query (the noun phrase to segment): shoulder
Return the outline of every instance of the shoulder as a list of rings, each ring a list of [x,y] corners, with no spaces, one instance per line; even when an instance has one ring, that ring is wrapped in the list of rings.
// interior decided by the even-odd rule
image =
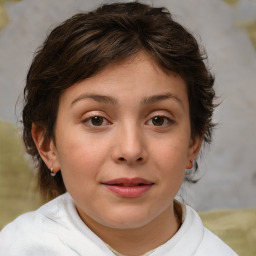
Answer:
[[[38,248],[39,242],[42,238],[43,234],[39,232],[41,228],[43,221],[38,219],[41,217],[35,212],[31,212],[22,215],[6,226],[4,228],[0,233],[0,255],[11,255],[9,256],[18,255],[29,255],[30,252],[35,251],[31,247],[33,240],[33,247]]]
[[[91,231],[80,218],[76,210],[73,200],[70,195],[67,193],[44,205],[35,211],[22,215],[6,226],[0,233],[0,256],[27,256],[31,255],[44,256],[49,256],[51,255],[58,256],[69,255],[67,256],[90,255],[113,255],[104,242]]]
[[[20,216],[12,222],[3,228],[3,229],[0,233],[0,256],[3,252],[8,253],[4,255],[33,255],[33,252],[40,250],[42,251],[36,255],[46,255],[45,243],[53,245],[49,247],[54,252],[55,245],[54,243],[56,238],[53,234],[63,227],[63,223],[67,221],[64,216],[63,209],[64,208],[59,206],[68,200],[67,195],[63,195],[46,204],[35,211],[24,214]],[[56,255],[60,255],[57,252]]]
[[[204,255],[211,256],[216,256],[214,255],[223,256],[237,256],[237,254],[226,244],[218,237],[209,230],[203,226],[203,224],[199,216],[196,212],[195,210],[188,206],[186,206],[187,215],[193,215],[193,225],[200,227],[201,231],[201,238],[195,253],[195,256],[206,256]]]
[[[164,244],[159,247],[153,251],[152,255],[159,256],[179,255],[180,256],[229,256],[237,256],[237,254],[216,236],[207,229],[204,226],[199,216],[195,210],[189,206],[185,205],[181,203],[177,202],[181,208],[181,212],[182,224],[180,228],[174,236]]]
[[[218,237],[206,228],[204,228],[204,234],[203,239],[198,250],[196,254],[196,256],[202,255],[206,255],[211,256],[211,255],[216,256],[214,255],[223,256],[237,256],[237,254],[226,244]]]

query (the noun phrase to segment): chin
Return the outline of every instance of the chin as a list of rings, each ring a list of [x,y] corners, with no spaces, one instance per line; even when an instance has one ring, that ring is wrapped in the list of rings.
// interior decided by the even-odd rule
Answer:
[[[105,217],[101,224],[110,228],[123,229],[134,229],[142,227],[146,225],[153,220],[153,219],[154,218],[149,216],[144,213],[136,211],[132,212],[126,211],[126,212],[115,214],[111,214],[107,218],[106,214],[104,217]]]

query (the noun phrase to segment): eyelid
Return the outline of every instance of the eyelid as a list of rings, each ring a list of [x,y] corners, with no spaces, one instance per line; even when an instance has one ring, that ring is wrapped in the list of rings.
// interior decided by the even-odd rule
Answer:
[[[167,120],[167,125],[166,123],[162,125],[156,126],[158,125],[150,124],[150,125],[158,127],[163,127],[167,126],[172,123],[174,123],[174,121],[168,117],[164,115],[155,115],[149,119],[146,123],[147,125],[150,121],[153,122],[153,118],[158,117],[165,118],[163,119]]]
[[[99,117],[103,118],[106,122],[107,120],[107,124],[103,124],[98,126],[90,124],[88,126],[96,128],[94,127],[98,127],[97,128],[103,127],[107,125],[112,124],[109,120],[109,118],[105,117],[105,115],[101,113],[96,113],[96,111],[92,113],[87,113],[86,116],[82,118],[82,123],[88,123],[88,121],[92,120],[93,117]]]
[[[87,122],[93,118],[95,117],[99,117],[105,120],[109,123],[109,121],[105,118],[101,116],[95,115],[96,116],[91,116],[83,120],[83,122]]]
[[[96,116],[104,118],[108,120],[110,119],[109,115],[107,115],[104,111],[98,110],[92,110],[85,112],[81,115],[81,119],[84,120],[89,119]]]
[[[161,117],[165,118],[168,122],[168,123],[161,126],[158,126],[159,128],[161,127],[165,127],[167,126],[175,123],[175,118],[172,113],[171,113],[169,109],[159,109],[154,111],[153,111],[148,114],[148,118],[147,119],[146,124],[151,121],[152,123],[153,118],[156,117]],[[156,126],[152,124],[151,124],[152,126],[157,127],[157,126]]]
[[[157,116],[161,117],[165,117],[169,119],[174,121],[175,119],[174,115],[173,114],[173,113],[168,110],[164,109],[158,109],[160,110],[153,111],[149,114],[148,115],[149,118],[147,119],[150,119]]]

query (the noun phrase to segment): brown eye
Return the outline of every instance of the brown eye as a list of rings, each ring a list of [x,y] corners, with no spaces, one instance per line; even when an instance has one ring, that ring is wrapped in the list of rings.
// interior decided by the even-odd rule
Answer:
[[[104,120],[104,118],[99,116],[95,116],[90,118],[91,122],[92,125],[95,126],[101,126],[103,124]]]
[[[166,118],[162,116],[156,116],[152,118],[152,124],[156,126],[162,126],[164,123]]]
[[[159,126],[159,127],[163,126],[167,126],[172,123],[173,123],[173,121],[167,117],[165,116],[155,116],[151,118],[147,123],[148,125],[155,126]]]
[[[111,124],[107,119],[101,116],[95,116],[97,115],[89,117],[88,118],[82,121],[82,123],[86,125],[88,127],[92,127],[90,128],[97,127],[101,127]]]

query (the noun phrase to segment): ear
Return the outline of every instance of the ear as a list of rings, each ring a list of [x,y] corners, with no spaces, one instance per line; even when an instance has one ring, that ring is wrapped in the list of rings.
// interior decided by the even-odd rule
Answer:
[[[192,169],[193,167],[193,162],[196,158],[198,155],[202,144],[203,138],[204,137],[196,136],[195,137],[190,139],[190,142],[188,152],[188,156],[187,160],[186,169]]]
[[[55,173],[60,170],[60,165],[58,159],[57,151],[53,140],[45,138],[44,133],[44,131],[38,126],[34,123],[33,122],[32,127],[31,134],[38,151],[42,159],[47,166],[50,171],[51,167]]]

